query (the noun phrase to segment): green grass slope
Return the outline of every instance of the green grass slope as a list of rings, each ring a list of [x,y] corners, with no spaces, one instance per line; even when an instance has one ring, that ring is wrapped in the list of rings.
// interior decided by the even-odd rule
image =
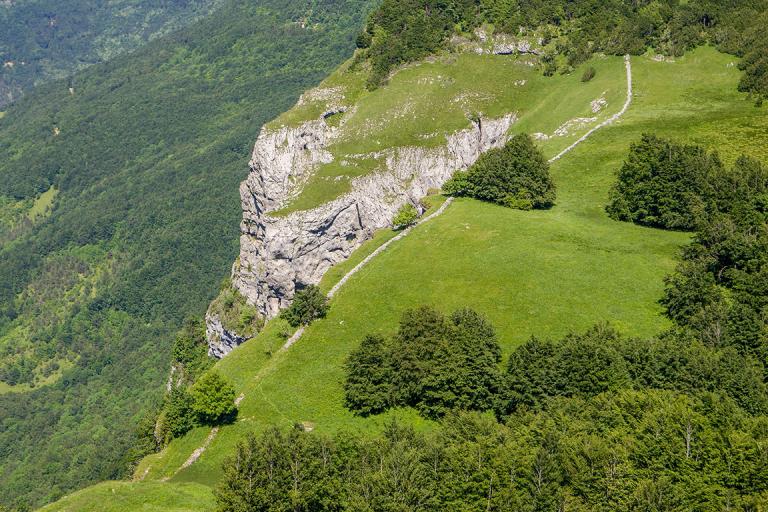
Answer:
[[[184,484],[169,486],[159,482],[140,484],[125,482],[110,481],[101,483],[86,490],[75,493],[55,503],[40,509],[45,512],[117,512],[124,511],[161,512],[191,512],[201,510],[212,510],[215,503],[210,487],[198,484]]]
[[[392,414],[423,429],[430,424],[407,409],[368,419],[356,418],[342,406],[343,361],[365,333],[392,333],[403,309],[428,302],[445,311],[467,305],[485,313],[496,326],[506,355],[529,336],[555,337],[608,320],[626,334],[648,337],[667,327],[657,302],[662,290],[662,277],[674,268],[677,251],[688,239],[688,234],[656,230],[610,220],[603,211],[610,185],[631,143],[647,130],[716,147],[727,161],[743,152],[766,158],[768,118],[734,89],[739,77],[730,57],[704,47],[672,62],[658,62],[649,56],[632,58],[635,100],[621,121],[598,132],[551,168],[558,187],[557,205],[549,211],[520,212],[471,200],[457,200],[439,217],[422,226],[381,254],[346,284],[333,299],[329,316],[312,324],[300,340],[286,351],[279,351],[287,326],[280,319],[270,322],[262,333],[219,362],[215,369],[230,378],[244,395],[236,424],[223,427],[194,465],[180,469],[195,448],[202,446],[210,431],[202,427],[171,443],[163,452],[145,458],[136,470],[137,488],[148,487],[147,502],[158,499],[156,481],[165,480],[167,497],[189,482],[213,486],[220,476],[220,466],[244,432],[273,424],[286,426],[304,421],[323,431],[378,429]],[[383,232],[329,274],[321,285],[327,290],[342,274],[392,234]],[[544,148],[551,157],[567,143],[550,140]],[[196,510],[213,510],[202,503]],[[521,122],[514,130],[526,128]]]
[[[330,200],[347,191],[352,178],[372,172],[382,167],[379,151],[406,146],[431,147],[445,143],[445,136],[470,125],[470,119],[477,115],[494,118],[513,112],[518,116],[517,130],[551,135],[562,126],[564,131],[546,142],[545,146],[564,147],[584,131],[582,126],[597,124],[619,109],[625,98],[625,84],[622,59],[617,57],[596,58],[590,63],[597,71],[596,77],[586,84],[579,81],[584,65],[572,74],[545,78],[529,58],[461,53],[442,55],[427,62],[409,66],[397,73],[387,86],[369,92],[362,87],[368,74],[348,63],[321,84],[322,89],[333,94],[314,94],[315,100],[309,100],[270,123],[269,127],[294,126],[303,121],[319,117],[343,97],[343,103],[354,102],[354,109],[340,115],[338,134],[328,149],[335,157],[334,162],[320,166],[296,199],[276,214],[283,215],[298,210],[310,209]],[[609,105],[598,113],[592,112],[592,102],[601,98]],[[565,122],[575,119],[584,120],[564,127]]]

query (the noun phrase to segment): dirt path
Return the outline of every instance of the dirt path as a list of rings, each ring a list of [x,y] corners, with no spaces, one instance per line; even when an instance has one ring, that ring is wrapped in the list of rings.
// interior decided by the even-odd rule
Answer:
[[[404,230],[396,236],[384,243],[359,263],[339,280],[326,295],[331,299],[347,281],[377,256],[386,250],[389,246],[407,236],[413,228],[426,222],[442,214],[454,199],[449,197],[438,210],[420,220],[414,225]],[[598,130],[614,123],[624,115],[630,106],[633,98],[632,81],[632,74],[630,56],[624,56],[627,85],[627,90],[625,103],[619,111],[607,119],[592,128],[572,144],[550,159],[549,164],[557,161],[587,139]],[[286,350],[301,338],[304,332],[304,327],[300,327],[286,342],[280,350]]]
[[[586,133],[572,144],[548,161],[551,163],[556,161],[572,150],[598,130],[613,123],[625,114],[631,104],[633,96],[632,83],[632,74],[630,56],[626,55],[624,58],[625,62],[627,85],[627,93],[625,102],[621,110],[606,120],[592,128]]]

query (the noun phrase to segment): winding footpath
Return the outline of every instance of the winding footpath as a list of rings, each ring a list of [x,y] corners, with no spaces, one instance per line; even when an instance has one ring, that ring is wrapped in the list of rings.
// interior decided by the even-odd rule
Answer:
[[[592,128],[581,137],[554,157],[549,160],[550,164],[558,160],[577,146],[583,142],[598,130],[604,127],[612,124],[624,115],[630,106],[633,98],[631,61],[629,55],[625,55],[624,59],[626,72],[627,88],[626,100],[621,110],[609,118]]]
[[[327,295],[330,300],[348,280],[394,243],[405,237],[416,227],[429,221],[443,213],[454,200],[450,196],[436,211],[420,220],[380,246],[343,276],[332,288]],[[555,156],[548,160],[549,164],[555,162],[571,151],[599,130],[616,122],[626,113],[632,102],[633,96],[631,63],[630,55],[624,57],[627,85],[626,100],[621,109],[609,118],[598,124],[589,130],[582,136]],[[203,445],[194,450],[188,459],[174,472],[174,476],[180,471],[190,466],[196,462],[216,436],[218,432],[218,427],[214,427],[206,439]],[[305,330],[303,325],[279,348],[281,352],[287,350],[301,338]],[[245,397],[244,393],[237,397],[234,404],[238,405]],[[151,468],[147,468],[141,477],[142,481]],[[254,377],[255,381],[262,375],[261,371]],[[167,477],[162,480],[170,479]]]
[[[442,214],[454,199],[450,196],[439,208],[439,209],[403,230],[397,235],[384,243],[380,246],[343,276],[331,289],[326,296],[331,299],[348,280],[358,272],[377,256],[386,250],[389,246],[407,236],[415,227],[424,223]],[[286,350],[297,341],[303,335],[304,327],[302,326],[287,340],[280,350]]]

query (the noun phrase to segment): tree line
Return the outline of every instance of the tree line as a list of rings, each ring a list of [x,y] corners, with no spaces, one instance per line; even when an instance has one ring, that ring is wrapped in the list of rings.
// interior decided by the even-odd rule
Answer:
[[[693,242],[682,251],[681,259],[674,273],[666,278],[664,295],[661,300],[667,316],[674,321],[680,331],[696,337],[709,346],[734,349],[764,362],[768,360],[768,329],[766,314],[768,306],[768,167],[747,156],[740,156],[729,170],[724,166],[715,152],[707,152],[703,147],[682,144],[645,134],[631,149],[628,158],[619,171],[607,211],[617,219],[671,229],[695,229]]]
[[[388,76],[397,66],[418,60],[447,47],[452,35],[473,37],[472,30],[485,24],[502,33],[542,39],[545,49],[540,63],[546,75],[557,71],[568,72],[596,52],[619,55],[628,53],[638,55],[652,48],[665,54],[679,56],[701,44],[713,44],[723,51],[744,57],[740,67],[745,72],[739,88],[760,98],[768,95],[768,47],[764,35],[768,12],[768,4],[764,1],[738,0],[726,3],[707,0],[643,0],[639,1],[617,0],[600,1],[590,0],[521,1],[517,0],[386,0],[372,14],[357,40],[357,46],[363,50],[358,58],[370,65],[369,88],[375,88],[386,82]]]
[[[249,511],[438,511],[449,510],[494,511],[601,511],[724,510],[757,511],[768,505],[768,471],[765,464],[766,416],[751,417],[730,399],[714,393],[683,394],[666,390],[616,390],[591,397],[552,398],[546,408],[523,408],[500,423],[491,415],[474,412],[451,412],[431,430],[417,432],[390,419],[382,435],[337,434],[333,436],[274,428],[245,438],[224,465],[224,477],[215,491],[220,512]]]
[[[366,336],[346,362],[345,405],[357,414],[366,416],[399,407],[414,407],[426,417],[435,419],[457,409],[491,412],[501,419],[521,409],[545,407],[552,398],[590,398],[602,393],[623,390],[663,389],[683,393],[718,392],[750,414],[768,414],[768,398],[762,359],[732,346],[713,346],[689,333],[670,331],[654,339],[625,338],[608,325],[598,325],[583,334],[572,334],[559,341],[541,340],[534,337],[513,351],[504,369],[500,366],[501,350],[492,325],[480,314],[470,309],[458,310],[448,317],[428,305],[404,312],[397,333],[389,339],[379,336]]]

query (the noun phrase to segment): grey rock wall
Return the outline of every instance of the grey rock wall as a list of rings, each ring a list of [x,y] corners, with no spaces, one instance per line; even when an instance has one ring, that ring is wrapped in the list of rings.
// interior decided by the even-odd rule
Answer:
[[[239,264],[233,268],[233,285],[267,318],[274,317],[283,308],[289,305],[296,291],[310,284],[316,284],[330,267],[344,260],[378,229],[389,226],[397,210],[407,202],[415,204],[432,189],[440,188],[455,171],[469,167],[483,151],[505,144],[508,130],[517,118],[511,114],[498,119],[481,119],[468,128],[446,137],[446,144],[437,148],[406,147],[387,150],[375,155],[385,161],[385,170],[353,180],[351,192],[311,210],[295,212],[283,217],[273,217],[268,213],[284,206],[299,193],[317,165],[333,161],[327,145],[333,140],[336,130],[321,119],[308,122],[297,128],[283,128],[273,131],[263,130],[255,146],[250,164],[251,172],[240,188],[243,213],[241,229]]]

